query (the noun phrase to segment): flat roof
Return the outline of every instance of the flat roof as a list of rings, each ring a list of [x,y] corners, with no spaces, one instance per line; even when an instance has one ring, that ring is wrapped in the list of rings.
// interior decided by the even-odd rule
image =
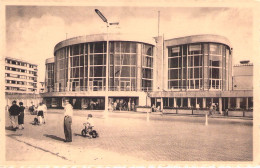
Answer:
[[[45,64],[54,63],[55,61],[54,62],[54,57],[46,59]]]
[[[33,65],[38,66],[37,64],[30,63],[27,61],[21,59],[10,57],[5,57],[5,59],[7,59],[20,62],[29,64]]]
[[[105,33],[101,34],[96,34],[81,36],[75,37],[62,41],[57,44],[56,45],[54,49],[54,53],[61,48],[72,45],[76,44],[92,42],[96,42],[107,41],[107,34]],[[109,41],[122,41],[137,42],[144,43],[152,45],[155,45],[155,40],[151,37],[147,37],[143,35],[133,34],[128,34],[113,33],[109,34],[108,35]]]
[[[186,44],[198,43],[203,42],[219,43],[227,45],[231,50],[232,47],[230,41],[225,37],[223,36],[211,34],[204,34],[200,35],[194,35],[182,37],[174,38],[165,40],[165,47],[181,45]]]

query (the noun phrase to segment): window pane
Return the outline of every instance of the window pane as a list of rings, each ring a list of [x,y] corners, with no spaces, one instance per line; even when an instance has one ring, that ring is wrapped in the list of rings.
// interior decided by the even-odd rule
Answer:
[[[121,42],[121,53],[130,53],[130,43],[128,42]]]
[[[131,51],[130,52],[132,53],[136,53],[136,43],[131,43]]]
[[[131,67],[131,77],[135,77],[136,75],[135,69],[137,69],[135,67]]]
[[[122,61],[123,65],[130,65],[130,55],[124,54],[123,53],[121,59],[122,57]]]
[[[114,63],[114,55],[112,54],[108,55],[110,56],[110,65],[113,65]]]
[[[74,45],[73,48],[73,55],[79,55],[79,45]]]
[[[121,77],[130,77],[130,67],[126,66],[128,67],[122,67],[122,70]]]
[[[170,77],[168,78],[173,79],[178,79],[178,69],[173,69],[169,71],[170,73]]]
[[[103,42],[97,42],[99,43],[95,43],[95,47],[94,52],[97,53],[103,53]]]
[[[115,57],[114,59],[115,63],[114,61],[115,65],[120,65],[120,55],[119,54],[115,54],[114,57]]]
[[[83,66],[84,64],[84,56],[80,56],[80,66]]]
[[[105,67],[101,66],[99,67],[94,67],[94,77],[105,77]]]
[[[94,55],[94,65],[104,65],[103,58],[103,54],[96,54],[98,55]]]
[[[194,66],[201,66],[200,56],[194,56]]]
[[[200,76],[199,69],[200,68],[194,68],[194,78],[199,78],[200,77],[199,74]]]
[[[178,66],[178,58],[173,58],[169,59],[169,68],[177,68]]]
[[[215,79],[219,79],[220,78],[219,73],[219,69],[217,68],[212,68],[212,78]]]
[[[131,54],[130,56],[130,60],[131,64],[130,62],[131,65],[136,65],[136,54]]]

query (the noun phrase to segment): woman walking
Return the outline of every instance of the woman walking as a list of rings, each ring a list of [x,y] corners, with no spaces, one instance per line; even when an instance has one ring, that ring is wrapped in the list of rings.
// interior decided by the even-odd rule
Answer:
[[[18,121],[19,129],[24,129],[24,111],[25,107],[23,106],[23,102],[19,102],[20,110],[18,117]]]

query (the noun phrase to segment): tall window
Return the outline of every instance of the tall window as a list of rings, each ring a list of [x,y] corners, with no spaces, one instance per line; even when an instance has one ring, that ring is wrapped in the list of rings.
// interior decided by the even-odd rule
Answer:
[[[142,90],[147,91],[148,91],[152,90],[153,84],[153,49],[152,45],[143,44],[142,47]]]
[[[109,78],[110,83],[109,81],[110,90],[117,90],[117,91],[121,90],[123,91],[136,90],[136,65],[137,53],[136,46],[137,44],[133,42],[111,42],[110,45],[110,60],[109,73],[110,71]]]
[[[193,43],[195,44],[190,44],[178,46],[173,46],[168,48],[168,89],[189,89],[194,90],[210,89],[219,90],[224,88],[228,90],[228,76],[229,56],[229,49],[225,45],[212,43]]]

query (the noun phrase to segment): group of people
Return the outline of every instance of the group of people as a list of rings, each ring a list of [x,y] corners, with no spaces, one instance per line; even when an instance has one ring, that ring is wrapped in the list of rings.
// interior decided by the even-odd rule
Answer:
[[[19,102],[19,106],[18,106],[16,101],[14,100],[12,103],[11,107],[8,109],[9,113],[9,117],[12,125],[12,130],[16,131],[18,129],[24,129],[24,115],[25,107],[23,106],[23,102]],[[47,108],[45,104],[41,102],[37,109],[36,108],[37,114],[37,118],[33,121],[38,123],[35,124],[39,124],[46,123],[46,116]],[[17,123],[18,120],[18,125]],[[38,121],[35,121],[36,120]]]
[[[116,101],[111,103],[111,107],[113,111],[117,110],[122,111],[130,111],[134,109],[135,108],[135,104],[133,100],[132,104],[130,101],[127,102],[123,100],[119,100],[121,101]]]
[[[12,126],[12,128],[15,132],[18,129],[24,129],[24,113],[25,107],[23,106],[23,102],[19,102],[19,106],[18,106],[16,101],[14,101],[13,100],[12,105],[9,109],[9,115]],[[65,100],[65,105],[64,110],[65,108],[64,117],[64,130],[65,138],[64,142],[72,142],[72,129],[71,129],[73,113],[73,108],[71,104],[70,105],[69,100]],[[37,108],[37,121],[39,125],[43,123],[46,123],[46,117],[47,108],[45,104],[41,102]],[[94,126],[93,120],[92,119],[92,115],[88,115],[87,122],[88,126],[90,127]],[[18,117],[18,126],[16,123]]]
[[[18,129],[24,129],[24,111],[25,107],[23,106],[23,102],[19,102],[19,106],[18,106],[16,101],[14,101],[13,100],[12,105],[9,109],[9,115],[12,126],[12,128],[15,132]],[[17,123],[17,117],[18,119],[18,126]]]

